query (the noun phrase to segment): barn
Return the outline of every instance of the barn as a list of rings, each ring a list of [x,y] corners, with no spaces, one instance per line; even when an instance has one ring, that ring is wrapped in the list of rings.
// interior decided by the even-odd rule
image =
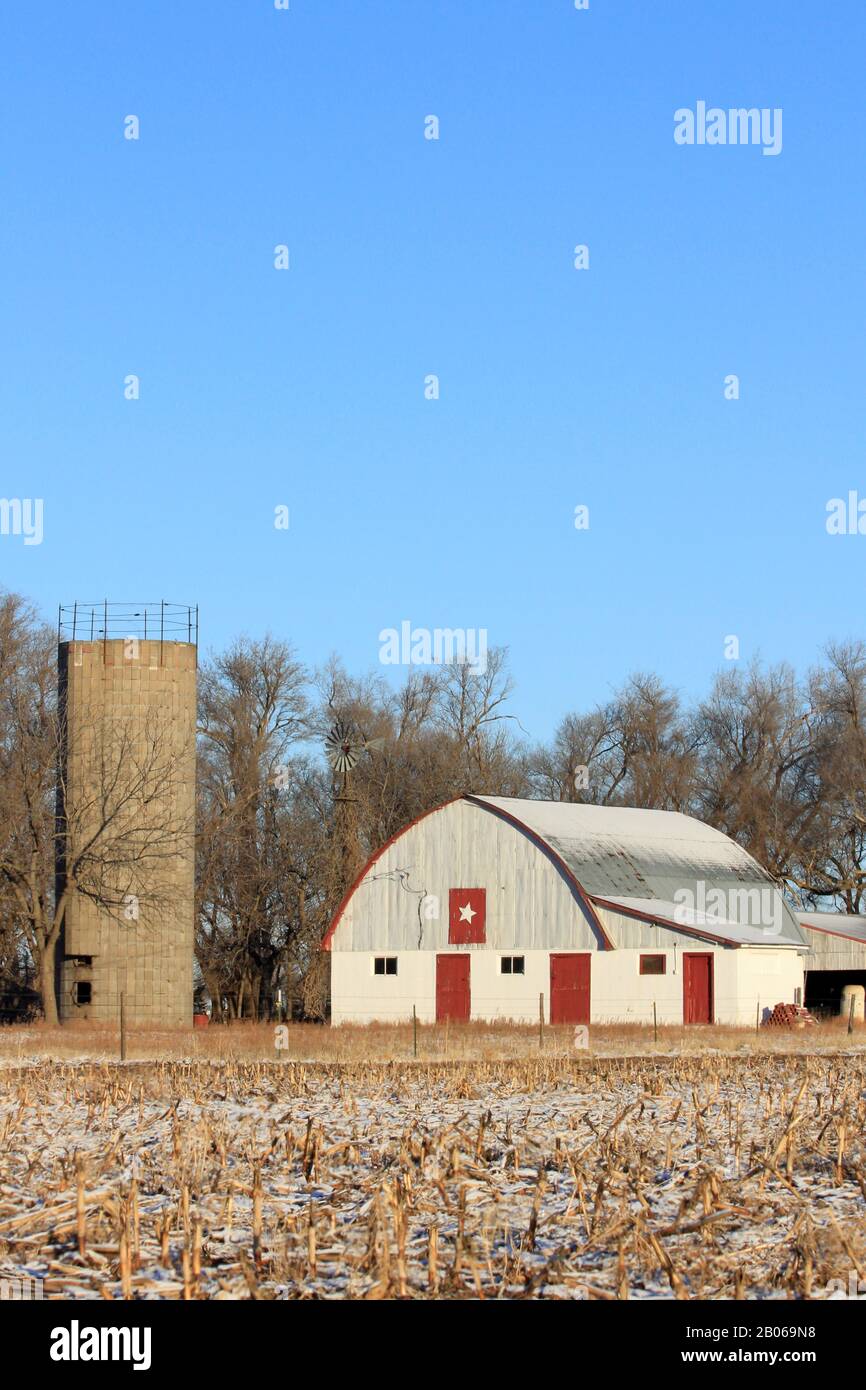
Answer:
[[[866,917],[828,912],[797,913],[797,919],[809,945],[809,953],[806,959],[805,1003],[812,1012],[837,1016],[844,1011],[842,997],[844,986],[857,985],[866,988]]]
[[[464,794],[412,822],[375,853],[341,902],[322,944],[331,955],[332,1023],[406,1020],[415,1009],[419,1020],[538,1020],[540,1006],[551,1023],[651,1022],[670,1023],[749,1024],[777,1002],[802,1002],[807,939],[768,873],[726,835],[680,813]]]

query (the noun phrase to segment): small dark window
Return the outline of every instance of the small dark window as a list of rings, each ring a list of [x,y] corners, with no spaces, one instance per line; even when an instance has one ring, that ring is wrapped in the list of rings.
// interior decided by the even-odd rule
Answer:
[[[90,981],[77,981],[75,984],[75,1003],[78,1005],[90,1005],[92,998],[92,986]]]
[[[500,963],[501,973],[506,974],[518,974],[523,975],[525,972],[525,961],[523,956],[502,956]]]
[[[376,957],[374,960],[374,973],[377,975],[386,975],[397,976],[397,957]]]
[[[641,955],[640,960],[640,975],[662,975],[666,974],[666,957],[663,955]]]

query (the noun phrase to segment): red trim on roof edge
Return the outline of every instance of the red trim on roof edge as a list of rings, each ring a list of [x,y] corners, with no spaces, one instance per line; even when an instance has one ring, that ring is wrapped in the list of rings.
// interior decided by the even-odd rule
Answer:
[[[606,950],[615,949],[592,905],[592,901],[569,866],[549,842],[511,813],[498,806],[492,805],[482,798],[467,793],[464,799],[509,822],[524,833],[532,842],[553,860],[573,887],[578,898],[586,908],[591,923],[599,934]]]
[[[852,937],[850,934],[841,932],[806,921],[800,920],[797,925],[808,930],[816,930],[823,934],[827,934],[856,945],[862,946],[866,946],[866,941],[862,938]]]
[[[464,800],[463,796],[459,795],[416,817],[393,835],[372,855],[344,895],[324,936],[319,949],[329,951],[334,934],[349,901],[370,870],[390,846],[421,821],[459,800]]]

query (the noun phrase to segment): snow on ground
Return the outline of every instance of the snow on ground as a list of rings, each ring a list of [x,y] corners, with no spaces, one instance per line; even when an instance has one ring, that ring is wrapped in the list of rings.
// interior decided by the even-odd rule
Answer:
[[[37,1279],[47,1298],[346,1298],[419,1297],[524,1298],[822,1298],[866,1291],[866,1066],[862,1058],[719,1056],[707,1058],[566,1060],[440,1064],[157,1064],[121,1067],[45,1064],[0,1073],[0,1281]]]

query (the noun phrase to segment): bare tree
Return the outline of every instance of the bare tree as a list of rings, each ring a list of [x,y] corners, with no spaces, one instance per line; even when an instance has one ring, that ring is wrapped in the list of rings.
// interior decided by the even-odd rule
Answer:
[[[197,953],[200,969],[217,1004],[225,996],[234,1015],[259,1014],[269,1003],[277,974],[283,964],[287,938],[295,930],[299,879],[292,864],[292,838],[282,795],[292,783],[295,746],[307,733],[306,674],[288,645],[267,637],[261,641],[241,640],[202,668],[199,687],[200,751],[198,785],[199,817],[197,891],[199,903]]]
[[[694,812],[738,841],[780,880],[790,879],[796,870],[802,845],[819,815],[814,769],[814,751],[801,688],[789,666],[781,665],[764,671],[756,662],[745,671],[731,670],[719,676],[708,699],[700,705],[697,716],[701,753]]]
[[[841,901],[848,912],[859,913],[866,903],[866,842],[866,643],[832,644],[827,649],[828,666],[811,671],[808,683],[808,705],[804,721],[810,742],[809,791],[814,810],[800,841],[791,879],[808,903]]]

